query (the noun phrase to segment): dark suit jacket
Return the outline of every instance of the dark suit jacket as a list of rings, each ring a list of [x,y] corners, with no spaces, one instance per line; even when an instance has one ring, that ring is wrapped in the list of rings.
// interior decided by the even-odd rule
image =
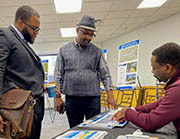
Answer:
[[[0,28],[0,95],[10,89],[16,86],[26,90],[30,90],[32,91],[34,95],[39,95],[43,93],[44,75],[43,67],[42,67],[40,58],[37,56],[30,46],[23,41],[11,25],[7,28]]]

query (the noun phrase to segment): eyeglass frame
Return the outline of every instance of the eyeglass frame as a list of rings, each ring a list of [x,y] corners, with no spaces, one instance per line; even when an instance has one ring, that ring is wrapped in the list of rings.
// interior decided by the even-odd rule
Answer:
[[[83,29],[84,28],[79,27],[79,30],[85,35],[89,35],[91,37],[96,37],[95,33],[91,34],[90,34]]]
[[[23,23],[33,30],[33,32],[39,32],[40,30],[40,28],[39,27],[35,27],[26,23],[22,20],[21,20]]]

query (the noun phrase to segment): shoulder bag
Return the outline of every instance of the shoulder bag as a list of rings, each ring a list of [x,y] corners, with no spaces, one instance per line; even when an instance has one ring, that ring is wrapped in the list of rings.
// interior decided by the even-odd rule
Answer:
[[[4,137],[9,139],[12,138],[18,139],[25,138],[31,134],[31,131],[33,119],[33,109],[34,101],[31,90],[29,91],[21,89],[13,89],[3,94],[2,98],[2,102],[0,106],[0,113],[4,120],[5,126],[5,131],[4,133],[0,133],[0,137]]]

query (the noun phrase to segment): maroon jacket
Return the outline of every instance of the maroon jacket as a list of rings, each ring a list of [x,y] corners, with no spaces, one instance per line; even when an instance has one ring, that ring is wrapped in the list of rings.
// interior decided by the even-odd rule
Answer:
[[[180,131],[180,70],[178,70],[173,76],[170,80],[165,87],[165,96],[153,103],[145,105],[146,106],[139,106],[135,108],[137,110],[136,111],[130,108],[127,109],[125,113],[125,118],[126,120],[131,122],[147,131],[153,131],[162,127],[167,124],[171,122],[175,125],[176,129]]]

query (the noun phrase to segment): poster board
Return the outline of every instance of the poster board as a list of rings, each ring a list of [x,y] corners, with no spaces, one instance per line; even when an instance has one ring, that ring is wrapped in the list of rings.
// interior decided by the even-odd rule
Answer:
[[[118,64],[118,74],[117,85],[117,89],[127,89],[135,87],[137,84],[137,80],[138,66],[138,62],[139,44],[139,40],[134,40],[136,41],[129,42],[125,44],[119,46]]]
[[[47,54],[45,55],[39,55],[40,59],[41,57],[41,62],[43,66],[45,74],[45,83],[52,82],[54,81],[54,71],[56,62],[57,54]]]

